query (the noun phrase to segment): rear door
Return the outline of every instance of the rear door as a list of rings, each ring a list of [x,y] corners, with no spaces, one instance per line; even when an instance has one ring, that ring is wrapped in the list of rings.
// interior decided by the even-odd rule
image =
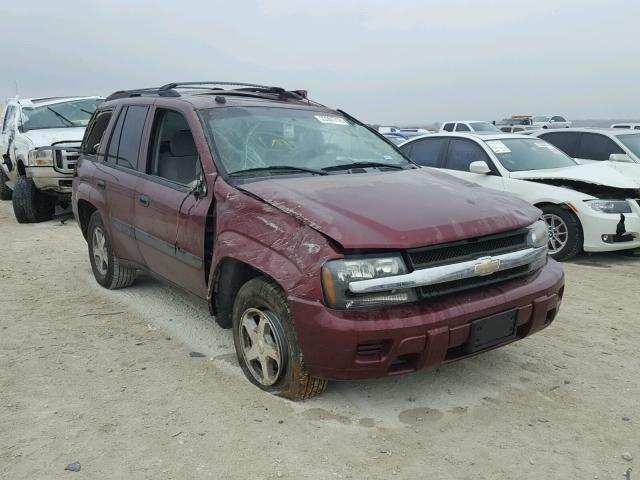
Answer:
[[[212,192],[195,192],[196,184],[204,178],[201,160],[203,152],[198,152],[193,133],[194,128],[201,128],[193,112],[162,108],[155,108],[153,114],[153,124],[145,149],[145,164],[144,173],[137,185],[134,205],[135,217],[135,233],[139,249],[148,267],[156,274],[175,284],[179,285],[206,299],[207,283],[205,271],[205,237],[207,225],[207,216],[211,202]]]
[[[592,163],[600,161],[608,161],[611,154],[623,154],[626,152],[611,139],[604,135],[596,133],[581,133],[575,159],[578,163]]]
[[[141,176],[138,170],[140,148],[149,107],[145,105],[130,105],[121,107],[115,114],[117,115],[114,126],[108,138],[101,138],[100,142],[107,142],[106,148],[99,148],[98,161],[96,161],[93,181],[96,190],[102,193],[105,199],[105,208],[103,213],[107,218],[102,220],[108,222],[115,255],[121,258],[144,266],[144,260],[137,246],[134,233],[134,201],[136,188]]]
[[[503,180],[493,162],[489,156],[479,144],[472,140],[464,138],[455,138],[451,137],[449,141],[444,161],[444,170],[448,173],[468,181],[470,181],[495,190],[504,191],[504,185]],[[491,170],[490,174],[483,174],[473,173],[469,171],[470,164],[476,161],[485,161]]]
[[[427,167],[433,167],[437,168],[441,167],[442,160],[446,151],[446,147],[448,143],[448,137],[432,137],[413,141],[399,148],[412,160],[419,165]]]
[[[575,159],[576,155],[579,136],[579,132],[552,132],[546,133],[537,136],[552,144],[569,156]]]

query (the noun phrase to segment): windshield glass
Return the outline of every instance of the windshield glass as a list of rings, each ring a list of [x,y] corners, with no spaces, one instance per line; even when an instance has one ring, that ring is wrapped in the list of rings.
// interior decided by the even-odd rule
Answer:
[[[490,123],[486,122],[471,122],[470,125],[473,130],[477,132],[499,132],[500,130],[494,125]]]
[[[541,139],[509,139],[505,138],[498,140],[490,140],[486,141],[487,146],[493,151],[504,168],[510,171],[521,171],[550,169],[568,167],[576,165],[576,162],[551,144]]]
[[[340,115],[326,112],[276,107],[222,107],[202,111],[204,122],[210,133],[225,170],[229,173],[284,166],[317,170],[356,163],[373,163],[404,167],[412,165],[389,144],[364,127]],[[277,173],[273,171],[264,174]]]
[[[536,122],[546,122],[550,121],[551,117],[549,116],[535,116],[537,117],[533,117],[533,121]]]
[[[617,135],[618,140],[624,144],[636,157],[640,158],[640,134],[630,134],[628,135]]]
[[[22,119],[24,131],[40,129],[80,127],[86,127],[93,113],[96,109],[104,100],[97,98],[93,99],[86,99],[55,103],[51,104],[34,107],[22,106]]]

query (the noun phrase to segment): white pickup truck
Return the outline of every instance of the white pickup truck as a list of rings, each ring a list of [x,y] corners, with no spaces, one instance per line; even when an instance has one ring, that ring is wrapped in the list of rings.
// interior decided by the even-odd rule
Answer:
[[[72,175],[78,156],[77,150],[83,137],[85,128],[96,107],[103,101],[103,97],[65,97],[24,99],[20,98],[9,99],[5,106],[1,120],[0,141],[0,199],[5,200],[12,199],[15,216],[19,223],[27,223],[43,221],[53,217],[56,205],[67,206],[70,200]]]

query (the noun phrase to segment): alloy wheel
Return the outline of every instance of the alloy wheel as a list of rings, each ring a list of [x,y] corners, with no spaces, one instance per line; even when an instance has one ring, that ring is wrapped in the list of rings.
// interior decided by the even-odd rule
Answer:
[[[265,386],[270,386],[276,383],[283,371],[283,345],[276,326],[277,318],[273,313],[267,310],[261,310],[254,308],[249,308],[242,315],[240,323],[240,337],[243,356],[249,370],[257,382]]]
[[[547,224],[549,236],[548,250],[550,254],[555,254],[562,250],[567,244],[569,237],[569,231],[567,225],[563,219],[557,215],[549,213],[543,215],[543,218]]]
[[[99,273],[103,276],[107,274],[109,263],[108,265],[109,259],[106,244],[106,239],[103,230],[99,227],[95,227],[92,238],[92,250],[94,263]]]

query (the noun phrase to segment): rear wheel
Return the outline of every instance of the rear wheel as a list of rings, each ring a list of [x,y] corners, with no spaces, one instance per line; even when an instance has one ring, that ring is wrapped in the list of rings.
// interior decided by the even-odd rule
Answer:
[[[16,219],[20,223],[32,223],[45,221],[53,218],[55,211],[55,199],[44,194],[37,189],[32,179],[21,176],[16,179],[13,191],[13,208]]]
[[[547,205],[540,208],[543,212],[543,218],[547,224],[549,235],[549,255],[556,260],[567,260],[575,256],[581,251],[583,243],[583,235],[579,220],[574,213],[557,205]]]
[[[310,398],[323,392],[328,384],[327,380],[311,376],[304,367],[295,329],[293,317],[283,292],[274,282],[262,277],[258,277],[251,280],[242,286],[238,292],[235,300],[232,319],[233,323],[233,336],[237,355],[242,369],[249,381],[263,390],[293,400],[300,400]]]
[[[123,266],[118,258],[114,255],[112,247],[111,241],[104,226],[99,212],[94,212],[90,218],[87,237],[90,260],[94,276],[97,282],[104,287],[110,289],[115,289],[127,287],[135,281],[137,269]]]
[[[6,184],[8,178],[2,169],[0,167],[0,200],[11,200],[12,196],[12,191]]]

